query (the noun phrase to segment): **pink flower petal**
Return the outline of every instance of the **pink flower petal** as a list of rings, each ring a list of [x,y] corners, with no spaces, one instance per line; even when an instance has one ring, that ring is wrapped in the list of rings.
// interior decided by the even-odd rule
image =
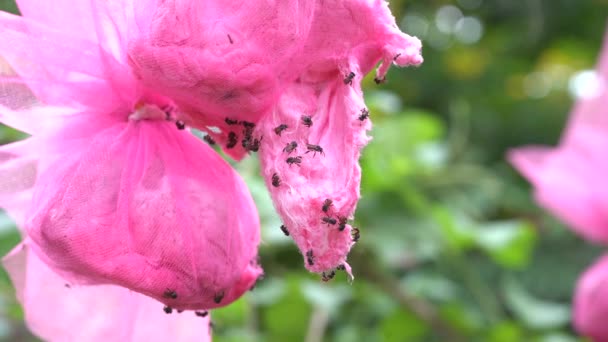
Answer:
[[[118,122],[111,126],[94,130],[95,125],[91,117],[84,115],[75,119],[56,135],[48,138],[39,166],[39,174],[26,227],[28,234],[36,244],[32,246],[43,261],[71,282],[91,284],[117,284],[147,295],[177,309],[208,309],[226,305],[238,298],[254,284],[261,271],[255,260],[259,238],[259,223],[255,207],[243,181],[215,152],[187,132],[178,130],[171,122],[149,120]],[[167,289],[177,292],[177,298],[167,298]]]
[[[529,147],[512,150],[509,154],[509,160],[534,186],[536,198],[539,204],[571,226],[573,230],[590,240],[608,244],[608,203],[605,199],[605,194],[608,189],[608,184],[605,180],[605,175],[608,171],[608,162],[605,157],[605,152],[608,148],[608,122],[605,109],[608,104],[608,35],[607,33],[603,52],[600,57],[598,70],[599,88],[594,96],[588,96],[578,100],[559,146],[553,149],[536,147]]]
[[[605,320],[608,315],[608,254],[598,260],[595,264],[585,271],[579,279],[577,284],[573,302],[573,318],[575,328],[582,334],[591,338],[596,342],[608,342],[608,327],[605,323]]]
[[[379,77],[383,78],[392,62],[402,66],[421,63],[420,41],[399,32],[384,1],[350,1],[346,2],[318,2],[310,37],[304,50],[308,52],[309,62],[297,81],[286,88],[275,110],[260,122],[260,133],[264,136],[260,155],[264,175],[276,207],[282,218],[287,231],[294,239],[303,256],[305,266],[312,272],[329,272],[342,265],[350,271],[346,258],[351,247],[358,238],[360,232],[346,223],[352,219],[359,196],[361,172],[358,162],[361,149],[369,140],[365,132],[371,128],[368,110],[363,102],[360,79],[380,61]],[[324,207],[325,201],[331,201],[331,206]]]
[[[26,323],[31,330],[42,339],[52,341],[204,341],[210,341],[209,317],[198,317],[191,311],[167,315],[163,310],[163,305],[155,300],[121,287],[108,285],[94,286],[78,286],[67,282],[45,265],[30,249],[27,242],[16,247],[2,262],[8,271],[17,290],[17,296],[24,308]]]

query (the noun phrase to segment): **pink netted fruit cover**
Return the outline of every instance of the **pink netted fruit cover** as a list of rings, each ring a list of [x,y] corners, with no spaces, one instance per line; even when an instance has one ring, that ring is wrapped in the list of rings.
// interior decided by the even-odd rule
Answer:
[[[241,178],[209,146],[193,136],[180,119],[184,112],[179,101],[143,84],[130,67],[127,46],[140,32],[132,6],[145,6],[136,14],[152,13],[159,4],[154,1],[122,2],[58,0],[50,4],[21,0],[19,4],[24,18],[0,12],[0,56],[9,66],[0,70],[0,121],[34,135],[20,145],[5,148],[6,158],[0,156],[1,169],[11,171],[11,185],[0,185],[0,202],[24,222],[33,252],[55,272],[73,284],[108,284],[119,285],[152,297],[176,309],[205,309],[223,306],[233,301],[254,284],[261,271],[256,259],[259,240],[259,219],[250,195]],[[7,200],[12,192],[33,198],[27,211],[14,209]],[[30,172],[19,175],[11,170],[31,166]],[[33,189],[25,191],[15,185],[31,186],[34,181]]]
[[[359,239],[360,231],[350,225],[360,194],[361,171],[358,162],[361,150],[369,140],[366,131],[371,129],[370,114],[364,102],[360,84],[363,76],[381,61],[376,77],[378,83],[384,82],[389,65],[394,64],[400,66],[417,65],[422,62],[420,40],[399,32],[385,1],[327,1],[317,3],[309,37],[305,43],[306,67],[298,74],[298,78],[287,87],[273,112],[262,119],[259,130],[264,137],[260,151],[263,173],[277,209],[285,223],[282,229],[294,239],[304,258],[304,264],[311,271],[332,274],[333,269],[345,267],[350,273],[346,258],[351,246]]]
[[[178,309],[195,309],[216,307],[233,301],[252,285],[261,271],[255,261],[259,239],[257,212],[243,181],[213,150],[185,131],[181,131],[168,121],[132,120],[101,128],[94,133],[83,136],[72,133],[80,131],[78,125],[90,125],[90,121],[83,118],[50,138],[45,153],[54,157],[40,173],[26,225],[27,233],[35,243],[34,250],[50,265],[77,282],[121,285],[152,297]]]

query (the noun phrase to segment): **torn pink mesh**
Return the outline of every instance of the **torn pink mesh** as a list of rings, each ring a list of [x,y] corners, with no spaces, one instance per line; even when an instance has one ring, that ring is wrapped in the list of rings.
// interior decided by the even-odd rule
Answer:
[[[606,324],[606,317],[608,317],[608,256],[605,255],[582,274],[577,283],[573,300],[573,322],[576,329],[583,335],[591,338],[596,342],[608,342],[608,327]]]
[[[370,139],[366,133],[371,127],[369,112],[364,102],[360,84],[362,77],[381,61],[377,76],[379,83],[384,79],[388,66],[394,63],[400,66],[416,65],[422,62],[420,41],[399,31],[384,1],[347,1],[341,2],[318,2],[309,38],[304,49],[308,52],[308,63],[297,80],[287,87],[273,112],[262,119],[258,132],[264,136],[260,152],[263,173],[277,209],[283,220],[286,232],[294,239],[304,258],[304,265],[312,272],[329,272],[342,265],[350,272],[346,259],[350,249],[359,237],[359,230],[350,225],[360,194],[361,171],[358,162],[361,150]]]
[[[45,265],[31,250],[28,242],[18,245],[2,262],[10,275],[17,292],[17,297],[24,308],[25,322],[34,334],[46,341],[165,341],[211,341],[209,316],[203,317],[196,316],[194,312],[188,311],[178,314],[168,315],[162,311],[162,304],[150,298],[121,287],[108,285],[92,286],[78,286],[67,282]]]
[[[605,195],[608,190],[608,183],[605,176],[608,171],[608,162],[605,157],[605,152],[608,148],[608,78],[608,35],[607,33],[597,69],[598,86],[594,91],[578,99],[559,145],[554,148],[540,147],[536,146],[519,148],[509,152],[508,158],[515,168],[532,183],[537,202],[566,223],[575,231],[589,240],[608,243],[608,202]]]
[[[120,122],[91,134],[74,134],[87,130],[80,126],[92,124],[85,117],[49,138],[43,153],[42,163],[26,225],[27,233],[36,244],[32,246],[43,260],[67,279],[76,283],[121,285],[154,298],[176,309],[207,309],[225,305],[235,300],[254,284],[261,271],[255,260],[259,238],[259,226],[256,209],[243,181],[214,151],[185,131],[180,131],[170,122],[148,120]],[[167,291],[177,293],[176,299],[168,295]]]

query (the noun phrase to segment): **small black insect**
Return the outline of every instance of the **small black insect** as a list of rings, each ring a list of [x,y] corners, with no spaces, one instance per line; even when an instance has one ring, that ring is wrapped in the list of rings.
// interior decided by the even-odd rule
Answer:
[[[225,121],[227,125],[237,125],[239,123],[238,120],[231,119],[229,118],[225,118]]]
[[[177,120],[175,123],[177,128],[180,130],[184,130],[186,126],[184,122],[180,120]]]
[[[325,155],[322,147],[318,145],[308,144],[307,145],[307,149],[308,151],[304,153],[314,152],[313,153],[313,157],[316,156],[317,151],[318,152],[323,155]]]
[[[67,288],[71,288],[70,284],[67,284],[67,283],[63,285]]]
[[[179,298],[178,297],[177,293],[174,290],[170,289],[167,288],[164,292],[163,295],[164,298],[175,299]]]
[[[173,310],[171,307],[167,306],[166,305],[163,309],[163,310],[166,314],[170,314],[174,311]]]
[[[216,143],[214,139],[209,135],[205,135],[202,139],[210,145],[215,145]]]
[[[295,165],[300,166],[302,159],[302,157],[301,156],[298,156],[294,157],[290,157],[286,159],[287,164],[291,165],[293,164],[297,164]]]
[[[294,151],[297,147],[298,146],[297,142],[293,141],[291,142],[286,144],[285,149],[284,147],[283,152],[290,153]]]
[[[235,147],[238,142],[238,138],[236,133],[232,132],[229,132],[228,137],[228,142],[226,146],[226,148],[230,149]]]
[[[177,310],[177,312],[178,314],[183,312],[185,310],[182,309],[181,309]]]
[[[381,78],[375,77],[374,80],[375,83],[379,85],[384,83],[386,82],[386,78],[384,77]]]
[[[351,230],[351,234],[353,242],[357,242],[360,238],[360,232],[358,228],[354,228]]]
[[[336,269],[339,270],[345,270],[345,268],[344,264],[339,264],[341,265],[338,265]]]
[[[281,225],[281,227],[280,228],[285,235],[288,236],[290,235],[289,231],[288,231],[286,226],[285,225]]]
[[[214,302],[217,304],[219,304],[222,300],[223,299],[225,294],[224,291],[220,291],[214,295]]]
[[[248,151],[253,152],[258,152],[260,147],[261,139],[253,139],[249,144],[249,145],[247,148]]]
[[[307,127],[311,127],[313,124],[313,122],[311,116],[303,115],[301,118],[303,124]]]
[[[233,44],[233,41],[229,33],[227,36],[230,43],[231,44]]]
[[[351,85],[354,78],[356,76],[354,72],[350,72],[349,74],[345,76],[344,80],[344,84]]]
[[[274,127],[274,131],[277,135],[281,136],[281,133],[288,128],[288,125],[284,124],[280,124],[280,125],[275,128]]]
[[[358,117],[358,120],[362,121],[366,120],[369,116],[369,111],[367,109],[363,108],[361,111],[361,113]]]
[[[337,220],[331,217],[323,217],[322,219],[323,223],[325,223],[329,225],[335,225],[337,222]]]
[[[327,213],[333,204],[333,201],[330,199],[325,199],[322,206],[322,211],[325,213]]]
[[[339,223],[339,231],[343,231],[346,227],[347,222],[347,218],[345,217],[338,217]]]
[[[337,274],[333,270],[328,273],[324,272],[322,274],[322,281],[326,282],[334,278],[335,274]]]
[[[208,315],[208,311],[195,311],[195,315],[199,317],[206,317]]]
[[[311,249],[306,252],[307,261],[310,266],[314,265],[314,259],[313,250]]]
[[[281,185],[281,181],[277,173],[273,173],[272,178],[272,185],[275,187],[279,187]]]
[[[255,123],[250,122],[246,121],[240,121],[239,123],[243,125],[244,127],[249,128],[253,128],[255,127]]]

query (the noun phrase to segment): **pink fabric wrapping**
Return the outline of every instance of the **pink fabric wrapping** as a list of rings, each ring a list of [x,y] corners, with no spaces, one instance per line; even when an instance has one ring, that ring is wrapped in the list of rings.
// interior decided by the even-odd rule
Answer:
[[[576,232],[586,239],[604,244],[608,244],[608,203],[606,195],[608,188],[605,175],[608,171],[608,162],[605,156],[608,146],[608,67],[608,33],[605,38],[603,50],[600,56],[597,71],[599,88],[577,101],[566,130],[558,147],[552,148],[535,146],[515,149],[509,152],[508,159],[533,185],[537,202],[566,223]],[[590,337],[599,342],[608,341],[608,330],[604,320],[608,314],[608,294],[606,287],[608,276],[608,258],[604,256],[580,277],[575,294],[573,318],[576,329],[582,334]]]
[[[510,151],[508,158],[515,167],[533,184],[537,202],[568,224],[578,233],[590,240],[608,244],[608,202],[605,195],[608,189],[608,185],[605,181],[605,175],[608,170],[608,162],[605,157],[605,152],[608,148],[608,76],[608,34],[599,61],[597,73],[600,79],[600,88],[597,95],[578,99],[561,142],[557,148],[535,147],[525,147]]]
[[[606,317],[608,317],[608,255],[604,255],[598,261],[582,274],[578,281],[574,297],[573,309],[574,313],[574,324],[577,330],[587,336],[592,338],[594,342],[608,342],[608,327],[606,324]]]
[[[238,135],[239,144],[230,148],[225,148],[225,152],[237,159],[242,158],[246,152],[241,143],[243,136],[241,128],[227,123],[225,119],[255,123],[272,108],[280,95],[285,82],[295,79],[303,67],[300,62],[316,52],[303,49],[318,1],[252,1],[248,0],[182,1],[171,0],[158,2],[154,12],[136,9],[138,26],[141,30],[140,35],[129,43],[130,62],[137,74],[148,87],[160,90],[177,101],[186,113],[183,120],[201,129],[207,130],[223,147],[228,143],[230,132]],[[208,130],[214,126],[221,131]]]
[[[27,163],[36,171],[20,175],[14,172],[10,183],[0,185],[0,201],[19,221],[23,220],[23,210],[10,208],[9,194],[20,192],[16,185],[36,182],[25,225],[35,253],[56,272],[73,284],[109,284],[120,285],[152,297],[176,309],[208,309],[229,304],[254,284],[262,269],[255,262],[259,240],[259,220],[251,198],[242,180],[212,149],[175,125],[182,111],[172,99],[144,86],[131,71],[125,46],[137,27],[129,1],[117,7],[118,2],[84,1],[75,6],[71,1],[57,1],[51,6],[23,0],[18,2],[26,18],[0,13],[0,57],[10,64],[0,75],[0,120],[35,136],[21,143],[27,147],[22,154],[2,159],[1,171]],[[137,4],[154,4],[143,0]],[[70,21],[73,16],[83,19]]]
[[[288,233],[295,241],[303,256],[305,266],[312,272],[331,272],[342,264],[349,271],[346,257],[358,234],[346,221],[352,220],[359,196],[361,172],[358,162],[360,151],[370,139],[366,134],[371,124],[360,85],[362,77],[381,61],[376,78],[382,81],[390,65],[394,63],[400,66],[417,65],[422,62],[420,40],[399,32],[385,1],[318,1],[309,38],[304,49],[307,53],[306,67],[286,89],[274,111],[262,119],[258,132],[264,137],[260,151],[263,173],[275,204]],[[323,212],[323,204],[328,198],[333,203]]]
[[[89,341],[106,341],[113,342],[126,341],[141,342],[168,341],[211,341],[211,332],[209,328],[209,316],[199,317],[189,310],[180,314],[167,315],[162,310],[162,304],[150,298],[121,287],[108,285],[92,286],[78,286],[68,283],[49,268],[32,253],[27,242],[16,247],[3,261],[17,290],[17,296],[24,308],[25,320],[32,332],[46,341],[62,341],[66,342]]]

